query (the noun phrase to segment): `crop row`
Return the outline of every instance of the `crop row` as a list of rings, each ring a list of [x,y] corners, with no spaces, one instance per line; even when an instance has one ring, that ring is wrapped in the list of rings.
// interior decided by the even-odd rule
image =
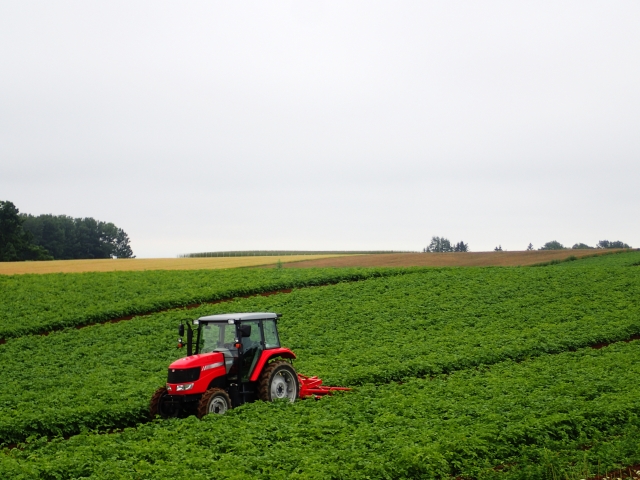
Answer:
[[[280,326],[290,347],[302,353],[297,363],[299,369],[317,374],[331,383],[354,385],[366,383],[384,383],[418,376],[439,374],[483,364],[490,364],[507,359],[519,360],[532,356],[625,339],[640,332],[640,269],[630,268],[600,269],[530,269],[478,268],[432,270],[414,275],[376,280],[313,291],[302,291],[282,299],[245,299],[239,307],[246,311],[268,309],[272,302],[282,302],[273,306],[285,313]],[[215,305],[211,313],[222,313],[229,306]]]
[[[358,280],[379,276],[395,275],[413,271],[409,269],[355,269],[250,269],[127,272],[99,272],[93,273],[0,276],[0,338],[13,338],[27,334],[47,332],[58,329],[90,324],[129,315],[145,313],[192,304],[266,292],[276,290]]]
[[[613,253],[602,254],[601,251],[593,250],[601,254],[589,257],[585,257],[572,261],[562,261],[557,264],[558,267],[610,267],[633,266],[638,266],[640,263],[640,249],[636,249],[631,251],[611,252]]]
[[[550,478],[552,465],[557,479],[572,471],[571,463],[590,464],[591,474],[640,457],[640,445],[632,439],[640,430],[637,378],[640,374],[640,350],[638,342],[616,344],[599,350],[587,349],[552,356],[546,355],[520,363],[509,361],[476,370],[468,370],[428,379],[413,379],[404,383],[359,387],[353,392],[318,401],[272,404],[260,402],[241,407],[222,417],[154,422],[107,436],[87,433],[64,440],[31,443],[0,455],[0,471],[4,478],[153,478],[224,479],[257,478],[284,479],[309,478],[357,479],[392,478],[447,478],[459,476],[475,478]]]
[[[391,276],[418,271],[421,269],[354,269],[250,269],[124,272],[102,272],[75,274],[61,274],[0,276],[0,338],[13,338],[27,334],[47,332],[63,328],[90,324],[130,315],[152,312],[170,308],[288,288],[311,286],[383,276]],[[640,252],[630,252],[563,263],[562,266],[625,266],[640,263]]]
[[[167,365],[181,354],[175,348],[176,324],[201,315],[233,311],[276,311],[284,314],[280,322],[281,341],[298,355],[295,365],[300,373],[318,375],[328,384],[347,385],[380,384],[422,376],[436,375],[468,368],[569,350],[603,342],[622,340],[640,332],[640,270],[621,268],[612,270],[544,269],[444,269],[295,291],[290,294],[248,298],[186,311],[171,311],[123,322],[57,332],[44,337],[32,336],[9,340],[0,350],[3,378],[0,387],[0,440],[18,442],[32,435],[74,434],[85,428],[105,429],[132,425],[146,420],[148,400],[155,388],[165,382]]]

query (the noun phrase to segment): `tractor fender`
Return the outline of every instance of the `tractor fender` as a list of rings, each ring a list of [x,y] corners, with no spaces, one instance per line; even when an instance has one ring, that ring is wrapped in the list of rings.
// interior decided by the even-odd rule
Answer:
[[[250,381],[257,381],[263,369],[270,359],[277,357],[295,359],[296,357],[294,353],[290,350],[285,348],[276,348],[262,351],[261,355],[250,377]]]

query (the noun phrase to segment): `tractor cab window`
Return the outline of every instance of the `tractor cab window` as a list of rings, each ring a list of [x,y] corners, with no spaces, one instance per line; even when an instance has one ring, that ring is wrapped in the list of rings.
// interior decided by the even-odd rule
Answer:
[[[244,380],[248,379],[263,349],[261,332],[259,323],[256,319],[251,321],[243,321],[242,326],[251,326],[250,336],[241,338],[243,359],[241,367],[241,375]]]
[[[235,325],[233,324],[208,322],[203,324],[201,330],[200,342],[197,349],[198,353],[206,353],[222,349],[226,349],[230,350],[235,348],[234,344],[236,336]]]
[[[265,341],[265,349],[271,349],[280,347],[279,339],[278,337],[275,320],[263,320],[263,326]]]
[[[251,328],[250,337],[242,337],[241,342],[245,351],[256,347],[260,347],[262,339],[259,326],[259,322],[257,320],[253,321],[243,321],[242,324],[244,326],[250,326]]]

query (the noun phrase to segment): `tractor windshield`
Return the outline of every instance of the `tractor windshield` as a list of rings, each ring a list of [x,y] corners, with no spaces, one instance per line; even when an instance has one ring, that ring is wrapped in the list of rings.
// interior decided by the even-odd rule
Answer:
[[[219,351],[224,349],[229,350],[235,350],[236,326],[233,324],[214,322],[208,322],[200,324],[200,332],[197,353],[207,353],[217,350]]]

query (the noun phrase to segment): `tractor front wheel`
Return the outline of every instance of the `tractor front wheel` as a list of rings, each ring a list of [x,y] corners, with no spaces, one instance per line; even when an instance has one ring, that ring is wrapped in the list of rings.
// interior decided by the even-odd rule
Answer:
[[[225,390],[218,388],[209,388],[202,396],[199,402],[197,412],[198,418],[201,418],[208,414],[215,414],[222,415],[232,406],[230,398]]]
[[[150,412],[151,418],[155,418],[156,415],[160,415],[163,419],[176,417],[180,414],[181,408],[180,404],[172,401],[165,387],[161,387],[156,390],[151,399],[150,404]]]
[[[260,399],[264,401],[271,401],[279,399],[287,399],[292,403],[299,397],[299,385],[298,376],[295,370],[291,364],[285,361],[276,361],[267,365],[262,372],[258,381],[258,394]]]

